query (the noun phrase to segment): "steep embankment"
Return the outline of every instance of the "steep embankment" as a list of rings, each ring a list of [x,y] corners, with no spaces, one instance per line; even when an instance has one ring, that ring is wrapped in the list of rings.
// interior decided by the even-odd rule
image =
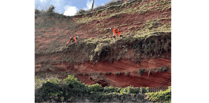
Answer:
[[[58,15],[38,14],[35,21],[36,22],[35,37],[35,60],[36,64],[35,69],[36,75],[44,78],[52,76],[56,76],[60,78],[64,78],[69,74],[74,74],[83,82],[87,84],[99,83],[103,86],[109,85],[121,87],[132,85],[136,87],[150,87],[171,86],[171,35],[171,1],[155,0],[147,0],[144,2],[137,0],[137,1],[123,5],[112,6],[105,9],[86,14],[74,16],[75,17],[63,17]],[[115,27],[120,29],[125,38],[119,38],[115,40],[111,38],[112,34],[110,30],[107,29],[111,27]],[[69,37],[75,35],[79,35],[79,43],[66,46],[65,45],[69,38]]]

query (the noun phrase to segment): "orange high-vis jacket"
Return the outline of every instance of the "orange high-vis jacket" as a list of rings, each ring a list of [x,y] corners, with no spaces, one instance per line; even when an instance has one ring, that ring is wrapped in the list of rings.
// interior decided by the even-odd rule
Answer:
[[[114,34],[115,32],[115,28],[114,27],[112,31],[113,31]]]
[[[67,40],[69,41],[65,44],[67,44],[72,40]]]
[[[75,41],[76,42],[77,42],[76,37],[73,37],[73,38]]]
[[[121,31],[120,33],[119,29],[117,29],[117,32],[120,37]]]
[[[117,32],[113,32],[115,33],[115,36],[117,36]]]
[[[77,44],[77,42],[76,37],[73,37],[69,40],[68,41],[66,44],[66,45],[70,43],[71,39],[74,39]]]

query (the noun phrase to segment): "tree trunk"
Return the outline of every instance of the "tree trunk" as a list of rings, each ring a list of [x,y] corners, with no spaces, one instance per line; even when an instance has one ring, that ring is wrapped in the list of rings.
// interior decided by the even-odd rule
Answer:
[[[92,10],[93,10],[94,2],[96,0],[93,0],[92,6]]]

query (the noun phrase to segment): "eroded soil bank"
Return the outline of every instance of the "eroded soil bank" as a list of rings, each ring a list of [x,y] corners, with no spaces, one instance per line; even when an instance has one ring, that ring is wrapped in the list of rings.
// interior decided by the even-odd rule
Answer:
[[[112,86],[122,87],[126,87],[131,85],[135,87],[155,87],[170,86],[171,84],[171,60],[169,52],[168,54],[164,55],[164,59],[163,57],[158,58],[144,59],[139,63],[134,62],[128,59],[122,59],[118,61],[113,61],[112,63],[108,62],[109,61],[103,62],[101,61],[95,64],[94,62],[85,62],[81,64],[73,65],[69,63],[61,63],[60,65],[56,64],[52,65],[57,70],[53,72],[49,70],[48,72],[37,72],[36,75],[46,75],[43,77],[47,77],[54,76],[62,79],[67,77],[67,75],[72,74],[74,74],[78,79],[84,83],[89,85],[97,83],[101,84],[103,87],[111,85]],[[168,66],[169,70],[165,71],[158,70],[164,66]],[[143,73],[143,74],[140,75],[138,71],[141,69],[145,69]],[[59,73],[61,74],[56,74]]]

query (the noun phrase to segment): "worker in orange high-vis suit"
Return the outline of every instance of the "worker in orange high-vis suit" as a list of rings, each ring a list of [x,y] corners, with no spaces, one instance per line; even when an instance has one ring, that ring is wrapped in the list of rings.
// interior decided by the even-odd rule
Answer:
[[[116,33],[115,28],[115,26],[112,30],[113,34],[113,38]]]
[[[120,29],[115,29],[115,27],[112,29],[111,27],[110,30],[112,30],[113,33],[113,38],[116,38],[117,35],[121,36],[119,37],[124,37],[120,34],[122,33],[118,30]]]
[[[117,31],[119,30],[117,29],[116,28],[114,38],[116,38],[118,33]]]
[[[120,32],[118,28],[116,32],[119,37],[121,33]]]
[[[123,37],[121,34],[122,33],[118,30],[120,29],[116,29],[114,38],[118,37],[116,36]]]
[[[121,35],[121,31],[120,33],[119,29],[117,29],[117,33],[119,37],[123,37],[123,35]]]
[[[71,40],[67,40],[69,41],[65,44],[68,45],[71,41],[71,45],[73,42],[77,43],[78,36],[74,37],[76,36],[73,36],[69,39]]]
[[[115,38],[117,34],[115,27],[114,28],[110,28],[108,29],[112,30],[113,36],[113,38]]]

